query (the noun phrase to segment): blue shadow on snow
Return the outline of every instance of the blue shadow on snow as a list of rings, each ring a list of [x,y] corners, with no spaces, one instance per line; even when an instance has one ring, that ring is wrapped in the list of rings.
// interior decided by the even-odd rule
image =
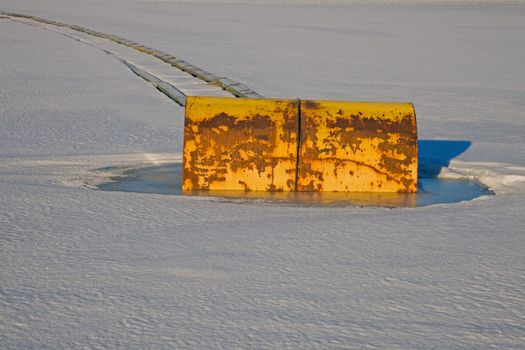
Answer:
[[[419,167],[418,176],[421,178],[433,178],[437,177],[443,167],[448,167],[451,160],[463,153],[473,144],[469,141],[461,140],[420,140],[418,143],[418,155]]]

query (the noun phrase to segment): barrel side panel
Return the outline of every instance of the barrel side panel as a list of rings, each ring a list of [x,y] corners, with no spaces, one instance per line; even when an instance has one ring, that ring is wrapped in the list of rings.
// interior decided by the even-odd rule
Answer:
[[[258,191],[293,191],[295,187],[298,127],[298,108],[296,100],[280,100],[206,97],[192,97],[188,96],[185,115],[183,175],[183,191],[231,190]]]
[[[324,101],[306,101],[301,101],[301,144],[299,153],[298,184],[298,191],[388,192],[417,192],[417,131],[414,107],[409,103],[383,103]]]

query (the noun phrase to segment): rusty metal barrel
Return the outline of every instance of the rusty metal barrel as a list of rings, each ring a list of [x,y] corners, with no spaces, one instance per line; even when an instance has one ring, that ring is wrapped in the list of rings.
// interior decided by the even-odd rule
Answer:
[[[417,192],[417,128],[414,108],[411,103],[328,101],[289,99],[267,99],[204,97],[188,96],[185,113],[183,169],[183,192],[224,190],[260,191]]]

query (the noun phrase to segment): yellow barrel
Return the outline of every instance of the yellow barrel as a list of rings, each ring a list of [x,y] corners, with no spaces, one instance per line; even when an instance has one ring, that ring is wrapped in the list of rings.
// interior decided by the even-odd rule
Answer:
[[[417,131],[414,107],[411,103],[389,103],[333,101],[311,101],[305,100],[300,103],[301,130],[298,175],[298,191],[385,192],[416,192],[418,159],[417,152]]]
[[[401,192],[417,192],[417,129],[414,109],[411,103],[398,103],[262,99],[187,96],[186,104],[184,138],[183,191],[239,190],[250,191]]]
[[[284,191],[295,191],[298,125],[297,101],[293,100],[252,99],[240,98],[201,97],[188,96],[186,102],[184,140],[183,173],[183,191],[202,190]]]

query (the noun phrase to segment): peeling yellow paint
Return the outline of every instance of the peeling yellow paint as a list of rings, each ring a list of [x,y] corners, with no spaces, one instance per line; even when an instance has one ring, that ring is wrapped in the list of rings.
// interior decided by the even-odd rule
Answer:
[[[310,101],[263,99],[240,99],[213,97],[187,97],[184,138],[183,191],[206,190],[283,191],[296,191],[391,192],[417,192],[417,132],[414,108],[411,103],[378,103],[335,101]]]
[[[301,101],[301,145],[299,154],[298,183],[298,191],[394,192],[417,192],[417,133],[414,107],[409,103],[381,103],[334,101]]]
[[[202,190],[284,191],[294,191],[295,179],[298,122],[296,100],[242,99],[211,97],[192,97],[188,96],[185,119],[183,175],[183,191]]]

